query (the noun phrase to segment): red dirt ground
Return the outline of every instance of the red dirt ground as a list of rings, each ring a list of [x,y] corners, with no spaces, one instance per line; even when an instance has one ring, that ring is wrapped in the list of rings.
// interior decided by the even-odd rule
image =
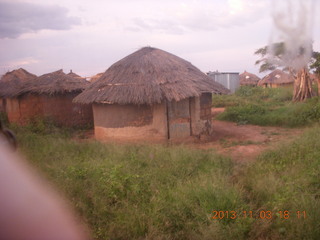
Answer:
[[[205,140],[195,144],[193,146],[200,149],[209,149],[213,148],[217,150],[218,153],[229,156],[237,162],[241,163],[245,163],[254,159],[263,151],[270,148],[275,147],[283,142],[288,141],[292,139],[303,132],[303,129],[295,129],[275,127],[265,127],[253,125],[237,125],[236,123],[223,121],[213,120],[212,125],[213,127],[212,136]],[[222,108],[216,108],[211,110],[214,117],[225,110]]]
[[[273,148],[282,143],[294,139],[294,137],[302,133],[304,129],[293,129],[287,128],[250,125],[238,125],[235,123],[215,120],[214,117],[223,112],[225,108],[212,108],[212,113],[213,119],[212,124],[212,135],[208,137],[201,136],[200,139],[193,137],[188,138],[183,141],[171,142],[174,144],[184,144],[190,147],[200,149],[214,149],[219,153],[230,157],[235,161],[240,164],[249,162],[253,160],[261,153],[267,149]],[[87,141],[94,138],[93,130],[78,133],[74,138],[78,141]],[[125,141],[123,142],[127,144],[129,142]]]

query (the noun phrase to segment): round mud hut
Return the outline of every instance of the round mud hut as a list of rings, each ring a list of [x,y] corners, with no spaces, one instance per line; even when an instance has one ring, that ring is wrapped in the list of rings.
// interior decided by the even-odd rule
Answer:
[[[282,87],[289,87],[293,86],[294,81],[294,77],[287,73],[278,69],[276,69],[269,74],[264,77],[258,82],[258,86],[273,88]]]
[[[51,73],[45,74],[30,81],[25,81],[17,92],[11,96],[14,98],[11,105],[11,112],[7,114],[9,121],[23,125],[35,119],[40,119],[49,120],[58,125],[71,127],[76,126],[83,126],[92,125],[93,119],[92,109],[91,105],[85,105],[77,104],[72,102],[73,98],[83,91],[89,84],[86,80],[69,76],[61,70]]]
[[[20,105],[24,105],[26,106],[29,104],[24,97],[18,97],[21,95],[23,87],[26,82],[32,82],[38,77],[22,68],[20,68],[15,70],[8,72],[0,78],[0,104],[1,104],[0,108],[2,111],[7,113],[8,118],[10,122],[15,122],[19,119],[20,111]],[[23,114],[27,116],[33,115],[33,109],[22,109]]]
[[[174,55],[159,49],[146,47],[137,51],[115,63],[96,81],[91,84],[87,89],[75,98],[74,102],[93,105],[95,137],[100,140],[141,140],[145,141],[154,140],[180,139],[210,131],[211,119],[212,93],[219,94],[228,93],[228,90],[221,85],[212,81],[209,77],[190,63]]]
[[[257,75],[250,73],[246,71],[243,72],[243,73],[239,75],[240,79],[240,85],[243,86],[257,86],[258,82],[261,80]]]

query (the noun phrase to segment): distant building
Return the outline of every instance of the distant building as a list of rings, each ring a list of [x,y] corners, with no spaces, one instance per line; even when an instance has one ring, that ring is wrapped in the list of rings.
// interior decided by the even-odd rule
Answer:
[[[0,97],[6,101],[3,104],[8,117],[9,122],[24,125],[32,121],[37,118],[49,118],[59,125],[68,126],[86,126],[93,123],[93,115],[91,105],[81,105],[72,102],[73,98],[83,91],[89,84],[86,80],[79,77],[73,77],[66,74],[61,70],[51,73],[45,74],[39,77],[30,73],[23,69],[19,69],[8,73],[1,78],[0,83]]]
[[[289,74],[282,71],[278,69],[276,69],[264,77],[258,82],[258,86],[273,88],[282,87],[288,87],[293,86],[294,81],[294,77]]]
[[[239,73],[237,72],[217,72],[219,71],[212,72],[210,71],[206,74],[215,81],[221,84],[228,89],[233,93],[240,87]]]
[[[257,86],[258,82],[261,80],[257,75],[250,73],[246,71],[245,71],[241,74],[240,75],[240,85],[243,86]]]

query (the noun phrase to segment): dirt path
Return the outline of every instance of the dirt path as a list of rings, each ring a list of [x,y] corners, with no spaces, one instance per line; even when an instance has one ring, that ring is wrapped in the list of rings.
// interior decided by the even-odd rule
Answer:
[[[206,149],[214,148],[221,154],[231,156],[236,162],[245,163],[255,159],[262,151],[276,146],[281,143],[292,139],[303,132],[303,129],[294,129],[275,127],[265,127],[253,125],[237,125],[236,123],[214,120],[212,121],[213,130],[212,137],[203,142],[196,145],[197,148]],[[215,108],[212,112],[214,117],[224,111],[224,108]]]

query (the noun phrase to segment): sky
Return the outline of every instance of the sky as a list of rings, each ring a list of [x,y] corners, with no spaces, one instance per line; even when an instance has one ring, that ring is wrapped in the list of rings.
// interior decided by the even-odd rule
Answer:
[[[0,0],[0,75],[21,67],[32,73],[40,75],[62,69],[67,73],[71,70],[84,77],[89,77],[106,70],[115,62],[143,47],[150,46],[164,50],[180,57],[190,62],[204,72],[212,71],[231,72],[241,72],[245,70],[263,76],[254,64],[258,57],[253,54],[255,50],[268,44],[273,33],[272,6],[273,0],[98,0]],[[314,0],[312,6],[314,19],[311,31],[314,51],[320,51],[320,13],[320,1]]]

